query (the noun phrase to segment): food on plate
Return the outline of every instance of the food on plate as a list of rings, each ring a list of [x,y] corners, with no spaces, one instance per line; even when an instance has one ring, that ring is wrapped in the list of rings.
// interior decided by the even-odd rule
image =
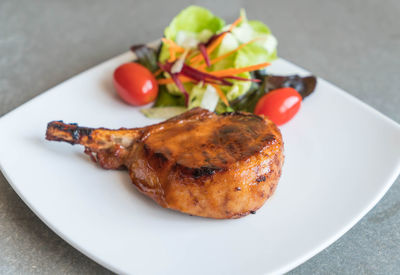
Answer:
[[[297,75],[279,76],[270,74],[267,67],[277,58],[277,41],[267,26],[260,21],[248,20],[243,9],[238,19],[229,25],[206,9],[196,6],[190,6],[179,13],[165,30],[159,45],[152,47],[144,44],[131,46],[136,58],[133,62],[122,64],[114,71],[114,87],[123,100],[132,105],[139,106],[154,102],[153,107],[140,109],[149,118],[169,119],[161,123],[141,128],[111,130],[103,128],[96,129],[55,121],[48,124],[46,139],[84,145],[87,154],[104,169],[127,169],[133,182],[140,191],[164,207],[199,216],[221,219],[242,217],[259,209],[273,193],[279,180],[284,159],[282,136],[276,125],[282,125],[292,119],[299,110],[303,99],[311,94],[316,87],[317,79],[313,76],[302,77]]]
[[[253,112],[257,103],[265,93],[271,92],[272,89],[265,89],[267,81],[271,80],[266,70],[270,63],[277,59],[277,41],[267,26],[260,21],[248,20],[243,9],[238,19],[229,24],[206,9],[196,6],[190,6],[179,13],[164,31],[164,35],[158,47],[154,48],[143,45],[135,45],[130,49],[136,54],[136,62],[146,67],[156,79],[159,92],[152,107],[142,109],[142,113],[150,118],[168,118],[196,107],[204,108],[219,113],[238,111],[244,111]],[[297,83],[296,87],[291,86],[301,94],[300,88],[304,88],[304,84],[297,84],[308,79],[295,76],[272,76],[273,80],[282,83],[275,88],[287,87],[286,82]],[[275,121],[276,117],[270,115],[279,113],[276,103],[269,106],[263,113],[273,121],[282,124],[282,120]],[[313,91],[315,84],[312,90],[308,89],[308,93],[302,93],[303,98]],[[117,91],[121,88],[116,86]]]
[[[276,52],[277,41],[267,26],[260,21],[248,20],[243,9],[237,20],[230,24],[226,24],[222,19],[202,7],[190,6],[179,13],[171,22],[164,32],[158,59],[161,71],[158,83],[166,87],[168,93],[186,97],[186,108],[200,107],[207,102],[202,102],[203,96],[207,89],[212,90],[217,96],[209,100],[215,104],[209,104],[214,108],[209,108],[210,111],[222,112],[233,111],[230,107],[229,101],[245,93],[250,87],[253,82],[258,80],[252,78],[250,72],[264,68],[277,58]]]
[[[301,77],[297,75],[281,76],[266,74],[261,73],[263,72],[257,72],[256,77],[262,80],[262,85],[251,90],[247,93],[231,102],[231,106],[235,109],[250,112],[254,112],[257,103],[264,95],[269,93],[277,89],[288,87],[294,88],[300,94],[303,99],[311,94],[314,90],[316,86],[317,80],[314,76]]]
[[[267,117],[273,121],[278,125],[282,125],[289,121],[299,111],[301,104],[302,98],[300,94],[294,89],[290,87],[287,87],[274,90],[267,94],[263,95],[257,104],[255,108],[254,113],[258,115],[263,115]]]
[[[148,104],[156,99],[158,92],[158,86],[155,78],[151,72],[145,67],[137,63],[127,63],[120,66],[115,70],[113,79],[114,81],[114,85],[118,93],[123,100],[132,105],[137,106]]]
[[[128,169],[132,181],[141,192],[150,197],[163,207],[198,216],[221,219],[242,217],[250,213],[255,213],[273,193],[279,180],[284,159],[281,133],[274,123],[266,118],[245,112],[232,112],[219,115],[201,108],[195,108],[161,123],[141,128],[111,130],[103,128],[96,129],[76,126],[76,124],[65,124],[59,121],[49,122],[45,139],[83,145],[87,154],[104,169]]]

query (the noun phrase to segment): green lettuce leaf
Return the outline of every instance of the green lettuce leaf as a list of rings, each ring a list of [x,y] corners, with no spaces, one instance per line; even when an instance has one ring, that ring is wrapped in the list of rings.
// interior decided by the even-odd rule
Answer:
[[[189,100],[188,109],[191,109],[195,107],[199,107],[201,103],[204,93],[206,88],[200,85],[196,85],[190,90],[189,95]]]
[[[207,29],[215,33],[221,29],[225,24],[224,20],[214,15],[208,10],[204,8],[197,6],[189,6],[183,10],[174,18],[170,24],[165,30],[165,38],[171,39],[175,41],[178,31],[186,31],[195,33],[199,33],[206,29]]]
[[[212,85],[204,85],[200,84],[193,87],[190,93],[188,110],[189,109],[191,109],[195,107],[199,107],[210,110],[210,111],[214,111],[218,103],[219,99],[219,97],[215,89]]]
[[[244,10],[241,10],[241,15],[244,19],[239,26],[233,29],[232,33],[240,43],[244,43],[248,42],[253,39],[258,38],[259,40],[251,44],[252,46],[256,45],[264,49],[269,57],[263,62],[269,62],[275,60],[277,57],[277,40],[272,34],[269,28],[263,22],[255,20],[247,20],[246,15]]]
[[[258,45],[254,44],[256,43],[252,43],[245,46],[237,52],[236,57],[234,62],[234,66],[235,68],[239,68],[248,66],[272,61],[271,59],[273,59],[275,55],[271,55],[268,51]]]
[[[166,87],[165,85],[160,85],[158,95],[156,100],[154,104],[154,107],[158,107],[177,106],[185,106],[185,102],[184,97],[181,92],[175,95],[169,92]]]
[[[169,26],[165,29],[164,34],[165,37],[174,41],[177,42],[177,38],[182,41],[184,41],[186,37],[190,37],[198,41],[204,42],[208,40],[212,35],[216,33],[224,27],[225,23],[222,19],[216,16],[206,9],[198,6],[189,6],[180,12],[171,22]],[[169,58],[168,46],[164,44],[162,47],[159,59],[162,62]]]

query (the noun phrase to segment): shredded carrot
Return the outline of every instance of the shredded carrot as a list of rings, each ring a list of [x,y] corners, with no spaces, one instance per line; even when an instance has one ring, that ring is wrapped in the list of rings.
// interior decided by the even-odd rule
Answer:
[[[207,53],[209,56],[223,40],[227,34],[229,32],[233,30],[243,19],[243,18],[241,15],[237,20],[232,23],[228,31],[221,35],[207,47]],[[202,61],[203,60],[202,57],[204,57],[200,54],[195,55],[190,61],[191,64],[194,65]]]
[[[153,73],[154,77],[156,77],[162,73],[164,71],[161,69],[159,69]]]
[[[243,18],[241,15],[239,18],[232,23],[229,29],[229,31],[232,31],[234,27],[235,28],[243,19]]]
[[[178,45],[172,40],[164,38],[161,38],[162,42],[166,44],[170,47],[175,48],[173,49],[177,52],[184,52],[185,50],[184,48]]]
[[[237,51],[241,49],[247,45],[252,43],[258,40],[263,39],[262,37],[258,37],[256,38],[251,40],[247,42],[242,44],[237,48],[222,55],[212,60],[211,59],[211,64],[214,64],[226,58]],[[196,69],[202,69],[206,68],[206,64],[202,64]]]
[[[168,48],[170,56],[168,60],[170,62],[171,62],[175,61],[177,57],[177,53],[181,53],[185,51],[186,50],[175,43],[175,42],[169,39],[163,38],[162,37],[162,42],[169,46],[168,47]]]
[[[169,83],[174,83],[173,79],[171,78],[166,78],[164,79],[157,79],[157,83],[160,85],[171,84]],[[190,82],[194,81],[193,80],[187,77],[183,76],[179,76],[179,80],[180,79],[182,83]]]
[[[216,47],[220,44],[227,34],[228,33],[225,33],[220,36],[214,41],[213,41],[209,47],[207,47],[207,54],[209,54],[213,52]]]
[[[201,54],[199,50],[193,50],[192,53],[191,52],[187,59],[190,61],[191,60],[198,55]]]
[[[202,56],[201,53],[196,54],[193,58],[189,59],[191,60],[189,61],[191,65],[195,65],[193,64],[200,62],[202,60]]]
[[[225,33],[221,35],[211,43],[212,44],[208,46],[206,51],[209,56],[213,51],[222,41],[226,35],[228,33]],[[190,60],[190,62],[193,66],[194,65],[202,61],[203,59],[203,57],[201,53],[199,53]]]
[[[168,60],[168,62],[172,62],[176,59],[176,55],[173,47],[169,47],[169,52],[170,56]]]
[[[255,65],[239,68],[233,68],[224,70],[209,72],[208,73],[215,76],[226,76],[240,74],[240,73],[252,71],[260,69],[266,67],[270,65],[270,63],[266,62],[267,63],[263,63]]]
[[[222,90],[217,86],[219,85],[211,84],[216,90],[218,94],[221,99],[225,104],[227,106],[229,106],[229,103],[225,95]]]

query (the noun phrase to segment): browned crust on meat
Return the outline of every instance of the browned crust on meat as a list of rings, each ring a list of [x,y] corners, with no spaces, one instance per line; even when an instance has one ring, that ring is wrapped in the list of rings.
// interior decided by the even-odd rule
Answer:
[[[162,206],[193,215],[220,219],[229,218],[240,218],[258,210],[273,193],[279,180],[284,159],[281,133],[274,123],[264,118],[252,114],[239,112],[220,115],[198,108],[196,108],[164,122],[143,128],[111,130],[103,128],[95,129],[84,127],[79,127],[75,124],[65,124],[59,121],[49,123],[46,134],[47,140],[65,141],[71,144],[80,144],[85,146],[85,152],[103,168],[110,169],[128,168],[132,180],[139,190],[150,197]]]
[[[273,193],[280,177],[283,160],[283,144],[280,131],[274,124],[266,119],[248,113],[231,113],[224,118],[203,110],[200,114],[189,116],[186,113],[185,120],[196,119],[200,116],[209,119],[227,119],[228,123],[222,125],[221,129],[212,129],[216,136],[214,141],[208,139],[206,146],[202,146],[202,142],[193,144],[197,153],[190,156],[194,162],[179,159],[180,154],[174,156],[175,148],[165,144],[166,148],[160,148],[159,143],[152,143],[148,137],[152,137],[158,141],[157,133],[164,134],[169,125],[163,124],[160,131],[157,126],[147,130],[141,142],[145,145],[131,152],[128,165],[131,177],[141,191],[151,197],[164,207],[199,216],[215,218],[237,218],[245,216],[258,210]],[[232,140],[238,142],[225,162],[213,155],[213,150],[218,152],[218,145],[229,152],[226,148]],[[251,136],[240,137],[245,131],[259,129]],[[212,161],[202,158],[203,152],[207,152]],[[146,178],[140,178],[136,176],[146,170]],[[235,131],[226,131],[225,125],[232,126]],[[218,138],[226,138],[227,142],[218,143]],[[254,129],[249,126],[248,122],[255,123]],[[184,134],[191,131],[183,126]],[[239,119],[239,123],[228,119],[229,118]],[[148,159],[146,163],[141,162],[140,159]],[[174,118],[174,124],[181,120]],[[179,145],[184,147],[185,140]],[[226,137],[227,132],[233,135]],[[245,129],[239,128],[243,125]]]

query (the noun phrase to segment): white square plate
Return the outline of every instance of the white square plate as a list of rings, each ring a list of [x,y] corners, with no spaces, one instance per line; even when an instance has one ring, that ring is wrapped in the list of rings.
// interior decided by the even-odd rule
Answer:
[[[281,179],[275,194],[256,214],[235,220],[216,220],[194,217],[162,208],[138,192],[125,171],[105,171],[93,164],[83,152],[83,147],[46,141],[44,137],[47,123],[53,120],[78,123],[83,126],[115,128],[144,126],[156,122],[143,117],[139,110],[122,103],[113,92],[112,72],[118,65],[133,59],[132,53],[126,53],[77,76],[44,93],[0,119],[0,167],[11,185],[25,202],[51,229],[76,248],[99,263],[118,273],[143,274],[258,274],[286,272],[308,259],[332,243],[348,230],[377,203],[395,180],[400,171],[400,126],[326,81],[319,79],[315,93],[305,100],[298,115],[282,128],[286,158]],[[298,67],[281,59],[271,65],[270,72],[277,74],[308,73]]]

